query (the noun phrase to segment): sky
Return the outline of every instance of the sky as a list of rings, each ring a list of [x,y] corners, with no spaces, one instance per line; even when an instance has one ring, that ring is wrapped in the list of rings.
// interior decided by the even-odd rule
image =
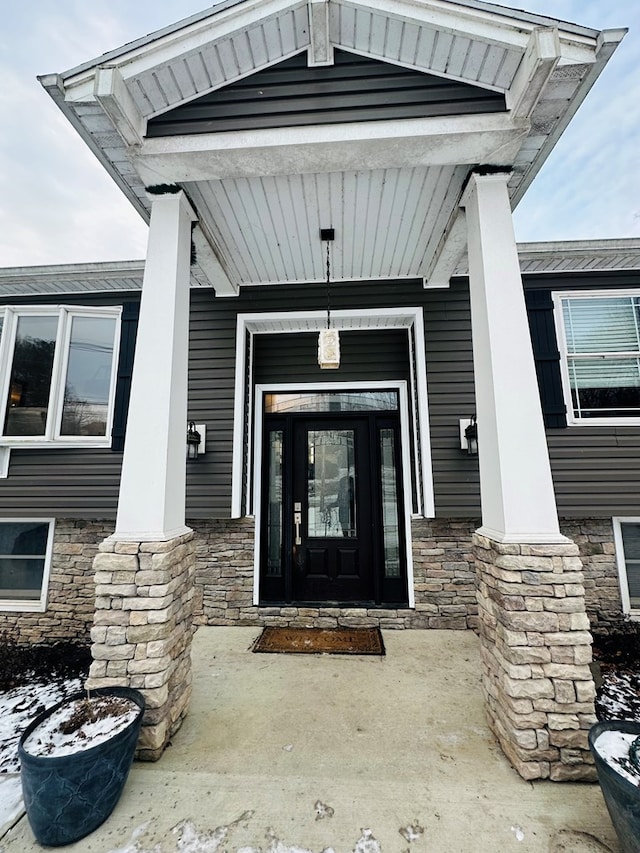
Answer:
[[[0,267],[132,259],[144,258],[148,228],[37,81],[35,76],[63,71],[207,7],[205,0],[33,0],[4,4],[0,38],[0,116]],[[519,242],[640,237],[640,3],[636,0],[515,0],[511,5],[599,29],[629,27],[628,33],[515,212],[516,235]]]

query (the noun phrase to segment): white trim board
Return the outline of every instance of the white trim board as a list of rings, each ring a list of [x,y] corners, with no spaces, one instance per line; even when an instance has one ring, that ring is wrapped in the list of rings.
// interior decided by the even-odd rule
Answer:
[[[623,613],[635,621],[640,620],[640,610],[631,608],[628,580],[622,535],[622,524],[640,524],[640,516],[625,517],[617,516],[612,518],[615,549],[615,553],[622,604]]]
[[[417,512],[427,518],[435,518],[435,502],[430,441],[426,359],[424,341],[423,311],[420,307],[380,308],[337,310],[331,312],[332,326],[342,330],[399,329],[414,330],[416,374],[416,389],[415,412],[420,429],[413,428],[414,459],[420,459],[422,475],[419,480],[417,470],[414,476],[418,503]],[[247,354],[247,335],[264,334],[288,334],[321,330],[326,322],[326,310],[298,312],[271,312],[237,315],[235,373],[231,518],[240,518],[243,514],[242,500],[244,460],[245,411],[253,368],[253,354],[250,352],[249,377],[244,376]],[[244,514],[251,515],[252,475],[250,452],[247,468],[247,499]],[[249,406],[247,433],[250,446],[252,435],[252,406]],[[351,388],[367,388],[369,383],[350,382]],[[322,383],[324,389],[329,390],[333,383]],[[383,383],[390,388],[394,383]],[[340,383],[335,383],[339,388],[344,386]],[[381,387],[374,383],[373,387]]]
[[[255,391],[254,411],[261,414],[255,417],[253,440],[255,470],[260,471],[262,467],[262,444],[264,395],[268,393],[343,391],[350,390],[396,390],[399,395],[399,406],[401,437],[401,450],[403,474],[403,492],[405,539],[405,555],[407,570],[407,582],[408,604],[409,608],[415,608],[415,600],[411,528],[412,506],[411,463],[409,448],[410,432],[407,384],[404,380],[386,381],[351,382],[275,383],[256,385]],[[261,479],[256,477],[253,483],[253,502],[255,509],[254,587],[253,592],[253,605],[259,605],[260,557],[260,538],[262,505],[261,496]]]

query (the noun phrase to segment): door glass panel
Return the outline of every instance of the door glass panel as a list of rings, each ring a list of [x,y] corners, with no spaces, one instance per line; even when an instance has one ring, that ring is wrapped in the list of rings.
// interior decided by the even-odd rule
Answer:
[[[398,395],[396,391],[381,390],[363,392],[281,393],[265,395],[265,412],[271,413],[292,412],[324,412],[391,411],[398,411]]]
[[[266,574],[270,577],[280,577],[282,573],[283,504],[283,430],[274,430],[269,433],[268,465],[269,476],[267,518],[267,567]]]
[[[58,316],[25,316],[19,317],[16,338],[4,429],[4,434],[8,436],[40,436],[45,434],[58,322]]]
[[[307,516],[308,522],[308,536],[320,538],[355,538],[357,534],[356,526],[355,463],[355,434],[353,430],[309,430],[307,442],[308,481],[307,493],[308,497]]]
[[[400,553],[397,485],[396,479],[394,433],[393,429],[380,429],[380,447],[381,469],[383,535],[384,567],[385,578],[396,578],[400,576]]]

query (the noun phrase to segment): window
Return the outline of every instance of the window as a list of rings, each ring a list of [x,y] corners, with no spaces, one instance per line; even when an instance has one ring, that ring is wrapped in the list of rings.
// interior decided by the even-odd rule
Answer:
[[[120,309],[51,307],[7,307],[0,317],[1,344],[0,349],[0,402],[1,444],[18,445],[24,443],[46,446],[54,442],[80,445],[89,443],[107,446],[110,442],[120,324]]]
[[[0,521],[0,610],[45,611],[46,599],[52,548],[54,523],[52,519],[17,519]]]
[[[563,382],[570,423],[621,423],[636,422],[640,415],[640,293],[611,292],[576,296],[578,295],[556,294],[556,321],[559,327],[559,340],[562,358]]]
[[[617,562],[620,580],[623,611],[628,614],[633,614],[640,619],[640,518],[614,518],[614,532]]]

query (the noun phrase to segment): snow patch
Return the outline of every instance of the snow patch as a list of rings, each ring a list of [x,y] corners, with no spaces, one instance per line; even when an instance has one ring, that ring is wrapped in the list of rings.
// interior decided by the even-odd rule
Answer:
[[[523,841],[525,837],[525,833],[521,827],[517,825],[511,827],[511,830],[514,834],[517,841]]]
[[[400,828],[399,832],[408,842],[412,842],[421,837],[424,833],[424,828],[417,821],[413,824]]]
[[[640,774],[632,764],[629,757],[629,748],[638,735],[616,731],[603,731],[594,742],[594,748],[603,759],[624,778],[636,786],[640,786]]]
[[[316,814],[316,821],[323,819],[327,817],[330,818],[334,816],[334,809],[330,806],[318,800],[314,806]]]
[[[2,774],[0,777],[0,838],[21,818],[24,813],[21,782],[19,774]]]

